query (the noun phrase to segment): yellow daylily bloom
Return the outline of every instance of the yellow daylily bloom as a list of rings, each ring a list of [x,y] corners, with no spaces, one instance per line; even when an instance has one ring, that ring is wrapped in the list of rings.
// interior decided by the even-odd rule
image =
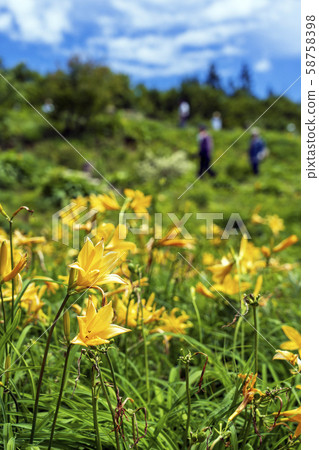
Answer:
[[[296,243],[297,241],[298,243],[298,238],[296,235],[292,235],[282,241],[273,248],[272,250],[274,253],[279,252]]]
[[[14,299],[19,294],[22,288],[22,279],[20,274],[16,274],[18,275],[13,279],[14,283],[14,287],[15,293]],[[3,296],[3,300],[6,301],[12,301],[12,289],[11,285],[7,284],[2,288]]]
[[[205,252],[204,252],[202,257],[202,261],[203,265],[208,266],[212,266],[215,261],[215,259],[213,255],[209,253]]]
[[[294,328],[290,326],[282,326],[282,329],[285,334],[288,338],[289,340],[285,342],[280,345],[280,348],[284,350],[298,350],[301,357],[301,336],[299,332]]]
[[[99,195],[91,194],[89,198],[90,199],[91,207],[102,213],[109,210],[118,210],[120,209],[120,205],[119,205],[113,192],[108,193],[110,194],[103,194]]]
[[[45,237],[41,236],[36,237],[30,236],[26,236],[23,234],[18,230],[17,229],[14,233],[13,241],[16,246],[30,246],[38,244],[42,244],[46,242],[46,241]]]
[[[261,249],[261,251],[266,258],[269,258],[271,255],[271,250],[266,246],[262,246]]]
[[[276,426],[284,424],[284,422],[285,421],[293,422],[297,422],[297,424],[298,424],[293,437],[296,438],[301,435],[301,406],[297,408],[292,410],[285,411],[280,413],[280,416],[284,416],[285,418],[280,420],[282,420],[283,422],[278,422]]]
[[[257,278],[255,288],[253,294],[256,299],[257,295],[259,295],[262,285],[263,281],[263,279],[262,275],[259,275]]]
[[[266,222],[267,224],[270,228],[275,236],[276,236],[280,233],[279,232],[285,229],[284,222],[278,215],[270,215],[266,216]]]
[[[11,280],[16,277],[19,272],[23,269],[26,264],[27,260],[27,255],[22,256],[18,263],[14,267],[11,271],[11,261],[9,249],[7,241],[3,241],[1,245],[0,252],[0,284],[4,283]]]
[[[209,266],[207,268],[213,275],[212,279],[217,283],[223,283],[224,280],[226,276],[230,273],[235,262],[234,261],[230,261],[226,258],[228,257],[223,257],[220,263],[215,265]]]
[[[160,320],[161,316],[165,309],[165,307],[161,307],[158,311],[154,302],[155,297],[155,293],[152,293],[146,303],[144,298],[141,303],[143,310],[141,310],[141,306],[139,306],[137,302],[131,300],[129,303],[128,298],[124,297],[122,300],[118,300],[116,306],[117,322],[121,324],[126,324],[127,319],[127,326],[132,327],[136,327],[138,323],[138,319],[142,320],[143,316],[143,323],[147,324],[158,321]]]
[[[103,239],[105,243],[105,250],[109,251],[120,252],[127,250],[134,252],[136,251],[136,245],[132,242],[126,241],[127,228],[124,224],[120,224],[116,227],[110,223],[103,223],[99,225],[95,233],[100,240]]]
[[[284,350],[276,350],[276,354],[274,355],[273,360],[284,360],[294,366],[298,366],[298,372],[302,371],[301,370],[301,362],[299,358],[298,359],[298,355],[288,351]]]
[[[196,285],[196,292],[201,294],[209,298],[216,298],[216,297],[203,283],[199,282]]]
[[[243,388],[243,394],[244,398],[242,402],[237,408],[233,414],[228,418],[228,422],[232,421],[232,420],[240,414],[253,399],[255,395],[255,394],[259,394],[261,396],[265,395],[259,390],[260,389],[254,388],[257,378],[257,372],[255,375],[251,374],[247,376],[247,374],[240,374],[237,376],[241,378],[246,381],[245,382]]]
[[[156,242],[156,247],[175,247],[192,249],[193,247],[194,239],[177,238],[177,237],[181,232],[180,228],[176,226],[173,226],[167,233],[163,238],[157,241]]]
[[[213,285],[211,289],[214,290],[214,289],[219,292],[222,292],[226,294],[231,296],[237,294],[246,290],[250,287],[251,283],[242,281],[239,283],[238,279],[238,275],[235,275],[233,278],[229,273],[224,279],[223,283]]]
[[[126,197],[131,199],[129,206],[132,208],[137,216],[140,216],[145,214],[148,213],[147,209],[151,204],[152,196],[150,195],[145,196],[141,191],[137,190],[135,191],[131,189],[125,189],[124,192]]]
[[[111,323],[113,318],[112,302],[110,302],[106,305],[100,308],[98,312],[96,310],[92,300],[89,299],[87,311],[85,316],[77,316],[80,332],[71,342],[73,344],[78,344],[86,347],[91,346],[95,346],[109,343],[109,339],[123,333],[129,332],[130,330]]]
[[[147,277],[143,277],[139,280],[135,280],[134,282],[127,284],[123,285],[116,289],[105,293],[105,296],[108,297],[113,296],[120,293],[124,293],[125,291],[126,295],[128,295],[135,289],[133,288],[147,286],[148,284],[148,279]]]
[[[88,306],[89,300],[87,297],[84,301],[84,307],[82,307],[78,304],[75,303],[71,305],[72,309],[74,310],[77,315],[82,315],[80,314],[86,315],[87,308]],[[93,303],[96,309],[98,305],[98,297],[94,295],[90,295],[90,299]]]
[[[240,267],[241,273],[245,274],[247,273],[254,274],[261,269],[265,267],[265,261],[263,260],[261,250],[252,243],[245,239],[244,240],[245,244],[244,249],[240,254],[241,258],[240,259]]]
[[[118,254],[114,252],[111,252],[104,254],[104,245],[102,241],[98,242],[95,247],[89,238],[88,238],[83,247],[79,253],[77,262],[70,264],[69,267],[75,269],[77,272],[77,278],[76,283],[78,291],[79,290],[96,286],[99,286],[111,283],[114,283],[127,284],[119,275],[113,274],[111,272],[117,264],[119,259]]]
[[[263,218],[257,213],[253,213],[251,217],[251,222],[254,224],[265,224],[266,222],[267,221]]]
[[[162,333],[167,332],[171,332],[175,334],[186,334],[186,329],[193,326],[192,322],[188,322],[189,316],[183,311],[181,311],[177,308],[173,308],[169,314],[165,311],[161,319],[161,323],[158,328],[153,331]],[[180,311],[182,313],[178,316],[176,316],[176,312]],[[166,336],[167,340],[171,340],[172,336]]]
[[[41,300],[46,290],[46,286],[44,285],[40,287],[35,285],[35,283],[31,283],[27,288],[21,300],[20,304],[23,309],[27,311],[28,315],[30,316],[27,322],[33,321],[36,322],[39,320],[43,322],[47,322],[47,316],[42,310],[43,305],[46,304]]]

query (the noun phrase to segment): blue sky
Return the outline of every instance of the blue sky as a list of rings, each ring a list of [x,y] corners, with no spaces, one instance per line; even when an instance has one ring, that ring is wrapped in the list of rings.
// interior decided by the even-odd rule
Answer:
[[[300,0],[294,0],[89,0],[0,0],[0,56],[7,67],[23,61],[31,67],[44,73],[65,66],[67,60],[75,54],[110,67],[115,71],[128,74],[134,83],[143,82],[149,86],[164,89],[176,85],[185,77],[196,76],[204,80],[210,63],[214,62],[226,85],[231,77],[236,80],[243,62],[248,63],[252,71],[254,93],[260,96],[265,95],[270,87],[279,96],[300,74]],[[300,80],[286,94],[294,100],[300,101]]]

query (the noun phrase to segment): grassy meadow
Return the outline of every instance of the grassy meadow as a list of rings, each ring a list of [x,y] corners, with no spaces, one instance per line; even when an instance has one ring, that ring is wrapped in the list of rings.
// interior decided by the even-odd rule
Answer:
[[[300,142],[300,135],[282,131],[260,130],[270,154],[261,164],[259,177],[252,175],[247,154],[250,135],[239,128],[211,133],[214,139],[215,178],[205,176],[184,192],[195,181],[198,169],[197,129],[194,123],[181,130],[173,120],[154,120],[132,111],[119,111],[112,114],[101,130],[64,141],[52,129],[37,138],[43,120],[32,112],[18,126],[9,122],[12,138],[0,152],[0,249],[1,312],[0,317],[0,428],[2,449],[197,449],[267,450],[300,448]],[[137,214],[130,225],[137,228],[142,217],[149,217],[149,228],[142,235],[128,231],[125,239],[118,238],[125,225],[119,223],[119,212]],[[239,214],[251,237],[247,240],[238,229],[225,240],[224,230],[233,212]],[[58,241],[52,239],[52,216],[73,202],[72,219],[63,211],[59,217]],[[205,221],[196,218],[196,213],[220,213],[224,215],[208,228],[214,234],[207,239]],[[185,226],[190,235],[186,238],[167,213],[181,220],[186,213],[190,214]],[[155,235],[154,213],[163,213],[163,236]],[[71,246],[75,230],[80,237],[79,249]],[[96,170],[85,167],[83,157],[90,161]],[[97,211],[93,217],[82,218],[92,208]],[[62,243],[62,233],[69,239],[69,246]]]

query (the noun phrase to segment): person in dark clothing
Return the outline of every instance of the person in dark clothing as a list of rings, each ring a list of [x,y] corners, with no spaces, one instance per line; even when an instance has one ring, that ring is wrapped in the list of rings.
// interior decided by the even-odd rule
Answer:
[[[206,128],[203,124],[199,127],[199,131],[198,138],[199,148],[200,166],[198,175],[200,176],[207,172],[212,177],[217,174],[210,168],[211,162],[211,156],[213,145],[212,139],[207,132]]]
[[[257,175],[259,174],[259,164],[262,159],[263,154],[265,149],[265,145],[264,141],[260,138],[259,133],[257,129],[253,129],[252,131],[252,135],[250,143],[249,152],[249,156],[252,169],[254,174]]]

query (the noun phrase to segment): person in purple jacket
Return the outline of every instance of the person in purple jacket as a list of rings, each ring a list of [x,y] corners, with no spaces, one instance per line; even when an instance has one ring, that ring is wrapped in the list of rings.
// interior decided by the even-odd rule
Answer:
[[[251,139],[249,149],[249,157],[253,173],[256,175],[260,174],[259,173],[259,164],[265,155],[264,156],[265,149],[265,145],[264,141],[260,138],[258,129],[257,128],[253,128],[251,132]]]
[[[200,124],[199,129],[198,140],[199,146],[199,150],[200,166],[198,175],[200,176],[207,172],[212,178],[217,174],[210,168],[211,162],[211,155],[213,147],[213,141],[209,134],[207,133],[206,126]]]

